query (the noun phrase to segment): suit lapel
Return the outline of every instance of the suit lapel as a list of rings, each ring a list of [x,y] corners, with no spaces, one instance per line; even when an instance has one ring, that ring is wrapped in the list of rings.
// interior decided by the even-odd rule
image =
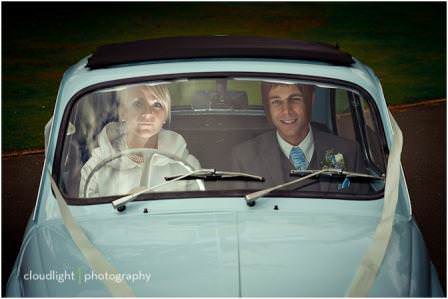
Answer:
[[[277,140],[275,131],[273,131],[272,134],[268,134],[263,140],[263,144],[260,148],[263,152],[260,153],[260,159],[265,160],[260,163],[264,168],[264,173],[268,173],[266,180],[270,182],[274,185],[282,183],[288,180],[289,176],[289,172],[290,166],[286,165],[291,163],[286,158],[281,150]]]

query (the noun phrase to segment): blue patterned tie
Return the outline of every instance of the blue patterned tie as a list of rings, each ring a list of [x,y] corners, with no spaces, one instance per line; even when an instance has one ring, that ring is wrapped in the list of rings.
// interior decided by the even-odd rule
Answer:
[[[308,166],[307,163],[304,153],[299,147],[293,147],[291,150],[290,155],[290,159],[292,162],[295,168],[299,170],[306,170]]]

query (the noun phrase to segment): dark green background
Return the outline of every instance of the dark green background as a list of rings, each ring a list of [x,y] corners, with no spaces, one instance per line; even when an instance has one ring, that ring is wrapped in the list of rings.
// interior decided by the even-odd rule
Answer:
[[[350,53],[371,67],[381,79],[388,104],[409,103],[429,99],[446,98],[446,3],[439,2],[349,3],[265,3],[199,3],[97,3],[4,3],[2,5],[2,76],[2,115],[3,151],[43,147],[43,127],[52,113],[59,83],[64,70],[95,50],[97,46],[109,43],[168,36],[221,34],[269,36],[339,44],[342,50]]]

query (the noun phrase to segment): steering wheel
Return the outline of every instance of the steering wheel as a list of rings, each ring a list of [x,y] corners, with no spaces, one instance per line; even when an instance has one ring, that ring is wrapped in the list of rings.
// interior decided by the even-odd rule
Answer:
[[[86,180],[84,187],[83,194],[84,198],[86,197],[89,184],[94,174],[110,162],[120,158],[123,156],[136,153],[144,153],[145,159],[142,174],[143,177],[149,168],[149,163],[153,155],[156,154],[164,156],[179,163],[187,169],[187,170],[191,171],[195,168],[191,164],[170,153],[162,151],[157,149],[149,148],[133,148],[131,149],[125,149],[115,154],[105,158],[100,161],[92,170]]]

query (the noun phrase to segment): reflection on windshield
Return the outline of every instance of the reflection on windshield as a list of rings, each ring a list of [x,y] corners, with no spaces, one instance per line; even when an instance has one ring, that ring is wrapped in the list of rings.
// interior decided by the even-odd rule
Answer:
[[[79,99],[70,114],[70,132],[66,132],[62,155],[60,186],[67,196],[85,198],[125,195],[165,183],[165,178],[180,176],[202,168],[241,173],[262,177],[265,181],[255,181],[237,177],[231,181],[205,179],[181,180],[155,188],[153,192],[223,191],[263,189],[295,180],[290,174],[291,170],[304,171],[310,169],[334,168],[346,171],[378,176],[384,173],[385,159],[378,123],[368,101],[351,91],[334,87],[320,87],[311,84],[262,80],[201,79],[161,84],[141,83],[96,91]],[[342,179],[329,176],[318,176],[318,179],[304,180],[296,185],[292,185],[286,190],[315,191],[328,193],[369,194],[383,188],[383,183]]]

